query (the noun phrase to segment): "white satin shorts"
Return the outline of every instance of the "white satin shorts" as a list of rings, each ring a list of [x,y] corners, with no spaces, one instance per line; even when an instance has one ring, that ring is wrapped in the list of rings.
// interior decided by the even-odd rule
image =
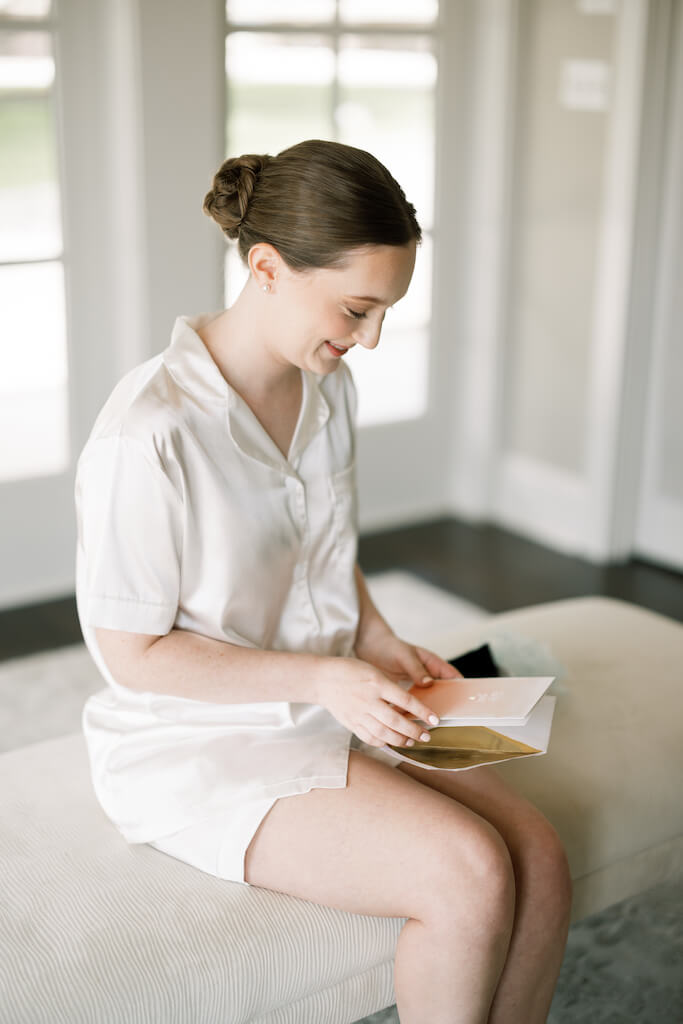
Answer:
[[[250,843],[261,823],[278,798],[270,797],[262,800],[254,800],[231,806],[221,813],[195,823],[179,831],[152,841],[147,844],[158,850],[214,876],[226,880],[249,884],[245,878],[245,856]],[[397,767],[401,762],[378,748],[366,744],[353,734],[350,743],[350,749],[357,749],[393,767]]]

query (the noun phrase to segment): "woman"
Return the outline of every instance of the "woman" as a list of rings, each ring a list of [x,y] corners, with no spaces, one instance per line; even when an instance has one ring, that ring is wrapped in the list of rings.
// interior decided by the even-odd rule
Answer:
[[[76,490],[79,531],[77,597],[84,638],[109,686],[87,702],[83,718],[96,792],[105,811],[129,842],[143,842],[222,878],[269,888],[358,913],[407,917],[396,950],[395,989],[402,1024],[500,1021],[530,1024],[546,1020],[569,926],[570,885],[564,852],[546,820],[485,767],[463,773],[431,772],[393,760],[382,745],[410,745],[423,736],[430,709],[397,682],[452,677],[455,671],[435,654],[397,638],[374,606],[356,562],[354,387],[343,357],[351,346],[376,347],[386,310],[406,294],[421,234],[414,210],[388,171],[367,152],[329,142],[308,141],[272,157],[248,155],[224,162],[203,205],[229,237],[237,239],[250,276],[235,305],[217,314],[177,318],[169,348],[126,375],[106,402],[79,461]]]

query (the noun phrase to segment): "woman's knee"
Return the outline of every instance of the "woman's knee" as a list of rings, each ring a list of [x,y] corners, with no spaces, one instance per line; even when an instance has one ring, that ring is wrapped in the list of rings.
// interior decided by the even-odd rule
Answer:
[[[432,847],[435,855],[436,869],[430,894],[432,898],[429,909],[432,916],[455,924],[458,917],[462,923],[463,916],[470,923],[476,921],[489,931],[506,932],[511,927],[515,908],[515,875],[510,853],[502,837],[488,822],[478,818],[464,831],[461,822],[439,839]],[[456,909],[462,912],[455,918],[453,913]]]
[[[553,826],[544,818],[539,815],[532,828],[527,844],[524,867],[524,888],[533,893],[536,900],[543,908],[544,916],[555,918],[561,923],[569,919],[571,912],[573,887],[570,868],[565,848]]]

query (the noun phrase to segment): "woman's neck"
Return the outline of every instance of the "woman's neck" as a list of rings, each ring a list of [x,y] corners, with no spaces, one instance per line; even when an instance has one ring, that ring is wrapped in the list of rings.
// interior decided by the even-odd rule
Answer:
[[[260,405],[270,400],[276,395],[291,394],[299,391],[301,374],[300,369],[274,353],[268,343],[274,326],[264,317],[262,298],[254,281],[250,277],[235,303],[197,332],[226,381],[246,400]]]

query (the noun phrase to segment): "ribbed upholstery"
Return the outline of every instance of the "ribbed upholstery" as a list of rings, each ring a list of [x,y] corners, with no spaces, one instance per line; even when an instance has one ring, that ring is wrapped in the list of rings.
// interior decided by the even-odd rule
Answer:
[[[128,846],[102,814],[92,795],[85,746],[79,734],[20,749],[0,757],[0,789],[2,793],[0,935],[3,953],[0,971],[0,1021],[54,1024],[181,1022],[306,1021],[348,1021],[348,997],[362,1016],[392,1002],[393,953],[403,920],[348,914],[295,898],[213,878],[146,846]],[[298,1005],[296,1016],[281,1016],[276,1007]]]
[[[93,796],[84,743],[79,734],[31,746],[0,756],[0,1022],[10,1024],[348,1024],[393,1002],[393,958],[403,919],[355,916],[269,891],[218,880],[146,846],[128,846],[104,816]],[[493,637],[512,634],[541,641],[568,670],[563,679],[548,756],[500,767],[554,822],[567,847],[575,883],[575,919],[683,872],[683,815],[678,788],[683,766],[680,738],[680,666],[683,662],[683,626],[619,601],[586,598],[520,610],[472,624],[439,645],[441,654],[453,656]]]
[[[392,959],[361,974],[352,976],[327,989],[313,992],[300,1001],[279,1008],[265,1015],[253,1019],[253,1024],[316,1024],[331,1022],[354,1022],[394,1002],[393,975],[393,952]]]
[[[565,844],[574,881],[573,917],[575,921],[659,883],[683,877],[683,803],[680,797],[680,782],[683,777],[683,747],[681,735],[683,624],[629,603],[603,597],[585,597],[554,602],[504,613],[458,630],[456,652],[490,639],[497,650],[496,636],[515,637],[519,647],[524,636],[544,643],[566,670],[561,682],[548,753],[543,757],[506,762],[496,769],[548,817]],[[453,642],[445,638],[434,646],[453,649]]]

